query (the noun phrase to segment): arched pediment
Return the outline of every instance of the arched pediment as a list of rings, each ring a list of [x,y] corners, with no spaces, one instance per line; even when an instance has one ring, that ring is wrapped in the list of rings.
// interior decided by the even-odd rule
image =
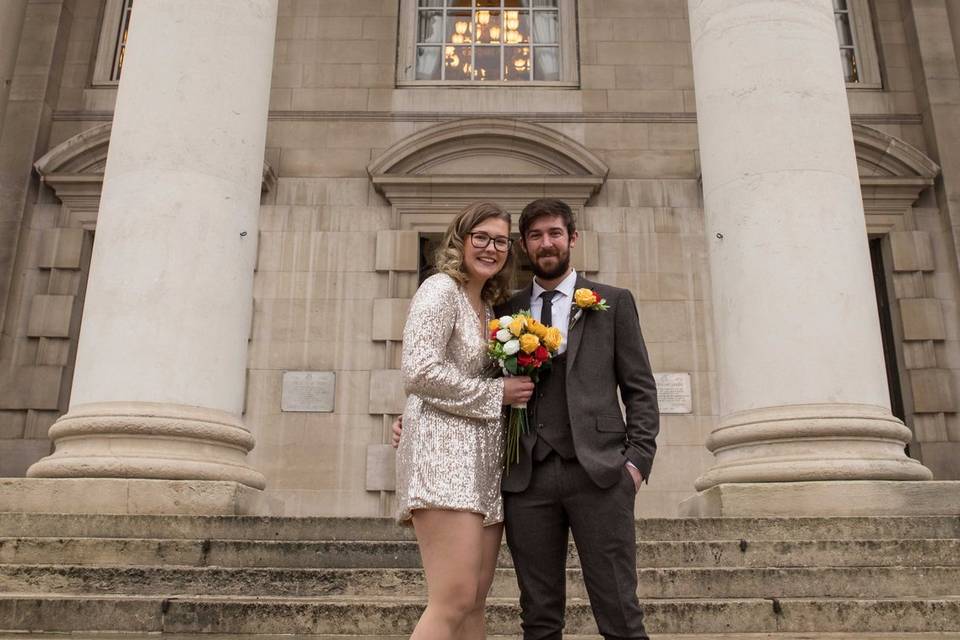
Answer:
[[[859,171],[862,177],[910,177],[925,178],[931,181],[939,174],[940,168],[936,163],[922,152],[905,141],[868,126],[860,124],[853,124],[853,132]]]
[[[37,161],[34,166],[42,177],[57,174],[84,174],[88,175],[103,174],[110,140],[111,123],[106,123],[92,128],[78,134],[58,145],[49,151]]]
[[[506,119],[484,118],[442,123],[409,136],[388,148],[367,169],[376,189],[401,211],[450,211],[476,199],[493,199],[514,212],[534,198],[548,196],[562,198],[575,208],[581,207],[604,183],[609,169],[599,158],[573,139],[541,125]]]
[[[901,217],[917,200],[923,190],[933,185],[940,171],[939,165],[921,151],[901,139],[878,130],[861,124],[853,124],[853,134],[868,231],[872,233],[884,233],[894,228]]]
[[[71,209],[96,212],[99,207],[99,202],[111,133],[112,123],[105,123],[82,132],[57,145],[34,163],[34,167],[40,176],[42,181],[53,189],[58,198]],[[262,191],[266,192],[272,189],[276,182],[276,176],[269,164],[265,162],[263,172]]]

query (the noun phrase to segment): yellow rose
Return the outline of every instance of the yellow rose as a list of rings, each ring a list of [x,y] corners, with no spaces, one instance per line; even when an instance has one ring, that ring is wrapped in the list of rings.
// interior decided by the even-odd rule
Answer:
[[[549,351],[554,352],[559,348],[562,342],[562,334],[559,328],[555,327],[548,328],[548,330],[543,340],[544,345]]]
[[[499,319],[495,318],[490,321],[488,325],[489,331],[493,332],[497,331],[501,328]]]
[[[530,319],[528,322],[528,330],[542,340],[547,333],[548,327],[540,322],[534,319]]]
[[[526,333],[519,338],[521,350],[529,355],[534,352],[540,344],[539,338],[535,335],[531,333]]]
[[[590,289],[584,288],[580,288],[575,291],[574,299],[577,305],[582,308],[590,307],[597,303],[594,293]]]
[[[524,329],[525,323],[522,318],[518,317],[513,320],[510,324],[508,328],[511,333],[516,337],[520,337],[520,335]]]

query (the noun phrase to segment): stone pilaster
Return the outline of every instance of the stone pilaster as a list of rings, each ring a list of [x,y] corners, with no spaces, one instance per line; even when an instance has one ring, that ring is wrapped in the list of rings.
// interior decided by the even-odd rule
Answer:
[[[27,0],[6,0],[0,3],[0,139],[2,139],[2,133],[7,101],[9,95],[25,18]]]
[[[255,442],[240,420],[243,404],[261,183],[278,0],[168,0],[135,5],[108,154],[69,412],[50,429],[56,452],[29,468],[32,477],[108,478],[231,481],[262,489],[264,477],[247,464],[246,455]]]
[[[689,0],[689,7],[719,373],[721,419],[706,443],[717,461],[695,484],[699,492],[722,488],[725,483],[794,483],[807,481],[926,480],[931,472],[903,452],[912,434],[890,411],[856,158],[830,0]]]

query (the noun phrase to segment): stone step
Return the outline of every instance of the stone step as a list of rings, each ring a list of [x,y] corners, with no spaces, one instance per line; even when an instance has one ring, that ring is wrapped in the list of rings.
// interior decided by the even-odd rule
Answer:
[[[99,515],[0,513],[0,537],[72,537],[283,540],[296,541],[347,540],[413,540],[413,533],[410,527],[399,527],[389,518],[290,518],[268,517]],[[810,540],[930,538],[960,538],[960,517],[955,516],[931,517],[772,518],[664,519],[645,519],[636,521],[637,537],[642,540]]]
[[[176,565],[195,566],[324,568],[411,568],[420,566],[419,551],[414,541],[278,541],[244,540],[73,538],[0,538],[0,564]],[[638,566],[650,568],[716,567],[949,566],[960,566],[960,539],[903,539],[893,540],[687,541],[638,541]],[[512,559],[504,546],[499,557],[501,566],[512,567]],[[571,543],[567,566],[579,566],[575,548]]]
[[[709,634],[709,640],[960,640],[960,633],[949,632],[891,633],[817,633],[713,633]],[[409,635],[357,635],[353,636],[304,634],[289,635],[259,634],[197,634],[163,633],[162,640],[369,640],[408,640]],[[157,634],[121,633],[91,634],[59,633],[30,633],[29,640],[158,640]],[[656,634],[652,640],[705,640],[705,636],[701,634]],[[603,640],[599,635],[567,635],[565,640]],[[517,635],[487,635],[488,640],[519,640]],[[0,640],[24,640],[24,634],[0,634]]]
[[[709,634],[709,640],[960,640],[960,633],[949,632],[891,633],[817,633],[713,633]],[[165,633],[162,640],[371,640],[408,640],[409,635],[357,635],[353,636],[304,634],[286,635],[262,634],[195,634]],[[30,633],[29,640],[158,640],[157,634],[121,633],[91,634],[59,633]],[[652,640],[705,640],[705,636],[701,634],[656,634]],[[567,635],[565,640],[603,640],[599,635]],[[519,640],[517,635],[487,635],[488,640]],[[24,634],[0,634],[0,640],[24,640]]]
[[[346,598],[247,598],[112,596],[59,596],[22,594],[0,596],[0,631],[127,631],[180,633],[261,634],[332,634],[355,635],[405,634],[411,631],[424,606],[419,599],[383,598],[374,601]],[[960,632],[960,598],[920,599],[683,599],[643,600],[650,633],[676,633],[869,632]],[[491,634],[515,634],[518,630],[518,606],[515,601],[489,600],[487,610],[488,627]],[[568,601],[566,630],[572,634],[597,634],[588,603],[580,599]]]
[[[197,567],[109,567],[74,565],[0,565],[0,593],[15,593],[170,595],[318,597],[323,596],[363,596],[372,600],[383,597],[426,597],[423,571],[419,569],[313,569]],[[896,567],[640,569],[638,573],[638,595],[642,598],[776,598],[831,597],[864,598],[902,597],[935,597],[960,594],[960,567]],[[513,569],[498,569],[490,594],[494,597],[517,598],[519,593]],[[587,598],[580,569],[567,569],[567,595],[573,598]]]

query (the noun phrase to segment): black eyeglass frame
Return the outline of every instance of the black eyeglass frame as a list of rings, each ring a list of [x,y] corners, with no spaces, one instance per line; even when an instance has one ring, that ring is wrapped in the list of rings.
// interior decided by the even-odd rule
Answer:
[[[477,249],[485,249],[493,242],[495,250],[502,253],[508,252],[512,246],[513,242],[512,238],[505,236],[499,236],[495,237],[483,232],[469,232],[467,235],[469,236],[473,247]],[[501,249],[498,245],[498,241],[505,241],[506,247]],[[482,238],[483,237],[487,238],[487,241],[480,244],[477,242],[483,242],[477,238]]]

